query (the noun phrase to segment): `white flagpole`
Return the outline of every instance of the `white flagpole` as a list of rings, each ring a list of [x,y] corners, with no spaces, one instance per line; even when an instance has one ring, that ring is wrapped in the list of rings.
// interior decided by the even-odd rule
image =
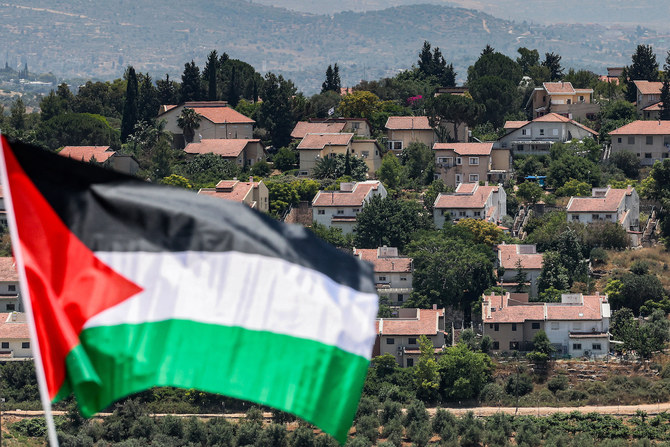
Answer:
[[[58,442],[46,380],[37,333],[32,310],[32,304],[30,296],[20,244],[13,206],[13,199],[8,179],[8,174],[5,161],[2,139],[0,137],[0,174],[5,193],[4,194],[4,199],[7,210],[7,218],[12,242],[13,252],[16,262],[21,287],[20,287],[31,337],[32,347],[39,390],[46,421],[49,442],[52,447],[58,447]]]

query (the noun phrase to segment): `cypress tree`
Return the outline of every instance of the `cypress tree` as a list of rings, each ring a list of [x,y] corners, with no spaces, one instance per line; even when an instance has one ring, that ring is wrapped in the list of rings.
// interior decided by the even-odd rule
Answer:
[[[208,92],[207,99],[211,101],[217,100],[217,82],[218,62],[219,64],[218,56],[216,50],[214,50],[209,54],[207,62],[203,71],[203,75],[205,75],[208,82]]]
[[[667,78],[663,80],[663,85],[661,90],[660,99],[661,103],[660,120],[670,120],[670,82]]]
[[[339,73],[339,67],[337,63],[334,65],[333,74],[333,90],[338,93],[340,92],[341,88],[341,81]]]
[[[200,90],[201,92],[200,83],[200,70],[193,60],[189,63],[186,63],[184,71],[182,75],[182,81],[180,95],[181,95],[180,102],[195,101],[199,101],[201,97]]]
[[[333,90],[333,69],[331,65],[328,65],[328,67],[326,71],[326,78],[324,83],[322,84],[322,88],[321,93],[324,93],[330,90]]]
[[[138,119],[138,112],[137,108],[138,104],[138,83],[136,73],[133,67],[129,66],[126,73],[126,77],[127,85],[121,127],[121,142],[125,143],[129,135],[132,134],[134,127]]]
[[[238,82],[235,65],[231,65],[231,70],[228,89],[227,101],[232,107],[236,107],[239,101],[240,95],[238,86]]]

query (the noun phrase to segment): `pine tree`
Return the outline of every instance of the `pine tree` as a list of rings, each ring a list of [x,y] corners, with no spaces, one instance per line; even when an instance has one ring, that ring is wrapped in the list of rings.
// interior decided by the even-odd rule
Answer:
[[[640,80],[657,81],[659,77],[658,70],[659,66],[652,48],[650,45],[638,45],[636,51],[632,56],[632,65],[626,68],[626,99],[630,102],[636,101],[637,92],[633,81]]]
[[[520,259],[518,259],[516,265],[516,274],[513,280],[516,284],[515,289],[515,293],[521,293],[525,292],[527,281],[527,274],[523,270],[522,264]]]
[[[238,103],[240,98],[240,94],[238,86],[238,80],[235,65],[232,65],[230,75],[228,87],[227,101],[232,107],[236,107]]]
[[[171,81],[168,74],[166,74],[166,78],[163,80],[158,80],[156,83],[157,91],[157,95],[159,104],[175,104],[178,102],[177,87],[178,87],[174,81]]]
[[[548,68],[550,72],[550,81],[556,81],[563,79],[563,68],[560,63],[561,56],[552,52],[550,53],[545,53],[545,59],[541,65]]]
[[[121,127],[121,142],[125,143],[129,135],[133,133],[134,127],[138,120],[138,82],[136,73],[133,67],[129,66],[126,72],[126,78],[127,84]]]
[[[482,56],[494,54],[495,50],[490,44],[487,44],[485,48],[483,49],[481,55],[480,53],[480,57]]]
[[[210,101],[214,101],[218,99],[217,94],[217,82],[218,66],[219,62],[218,57],[216,50],[212,50],[208,56],[207,62],[203,71],[203,77],[207,80],[208,84],[208,90],[207,99]]]
[[[660,119],[663,120],[670,120],[670,80],[666,77],[663,82],[663,85],[661,90],[660,99],[661,104]]]
[[[344,175],[346,176],[350,176],[351,174],[351,164],[350,153],[348,149],[347,149],[345,157],[345,162]]]
[[[182,77],[182,82],[180,92],[180,102],[195,101],[200,100],[201,96],[200,73],[199,67],[192,60],[190,63],[186,63]]]
[[[328,67],[326,71],[326,78],[323,84],[322,83],[322,88],[321,93],[325,93],[325,92],[333,90],[334,76],[333,69],[331,65],[328,65]]]
[[[427,76],[431,74],[432,70],[433,56],[431,52],[431,46],[428,41],[424,41],[423,46],[419,55],[418,66],[420,72]]]
[[[157,116],[160,105],[158,98],[158,90],[154,87],[151,76],[147,74],[137,76],[140,78],[138,94],[137,109],[137,117],[138,121],[153,122]]]
[[[338,93],[339,93],[341,89],[341,81],[339,73],[339,67],[337,63],[334,65],[333,72],[333,90]]]

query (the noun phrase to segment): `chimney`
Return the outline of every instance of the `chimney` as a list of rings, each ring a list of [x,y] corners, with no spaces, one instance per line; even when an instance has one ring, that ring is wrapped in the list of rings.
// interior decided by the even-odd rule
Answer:
[[[249,182],[253,183],[254,179],[254,177],[252,176],[249,177]]]
[[[437,309],[437,304],[433,304],[432,307],[432,308],[435,312]]]

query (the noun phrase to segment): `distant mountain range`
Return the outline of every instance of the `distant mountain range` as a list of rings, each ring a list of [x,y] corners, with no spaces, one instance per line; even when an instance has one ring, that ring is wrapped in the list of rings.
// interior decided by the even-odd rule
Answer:
[[[185,63],[193,59],[202,69],[207,54],[213,49],[250,63],[262,72],[271,71],[282,73],[291,79],[308,95],[320,89],[327,64],[338,62],[344,85],[353,85],[362,79],[375,79],[392,75],[416,62],[420,48],[425,39],[440,47],[446,59],[454,64],[460,81],[465,79],[467,67],[474,62],[486,43],[515,58],[517,47],[537,48],[541,53],[551,51],[563,55],[563,65],[603,72],[606,66],[628,64],[637,43],[652,43],[662,61],[670,43],[666,36],[642,27],[607,27],[595,24],[541,25],[504,20],[479,11],[436,4],[406,5],[364,12],[343,12],[332,15],[320,15],[294,11],[240,0],[109,0],[103,4],[88,0],[23,0],[19,3],[0,3],[0,45],[5,51],[4,57],[12,66],[27,63],[30,71],[41,72],[51,71],[59,76],[109,79],[120,77],[128,64],[157,77],[179,77]],[[501,0],[501,3],[523,3],[516,0]],[[532,6],[552,2],[533,1]],[[321,0],[314,0],[313,4],[326,4]],[[603,3],[621,3],[607,0]]]

